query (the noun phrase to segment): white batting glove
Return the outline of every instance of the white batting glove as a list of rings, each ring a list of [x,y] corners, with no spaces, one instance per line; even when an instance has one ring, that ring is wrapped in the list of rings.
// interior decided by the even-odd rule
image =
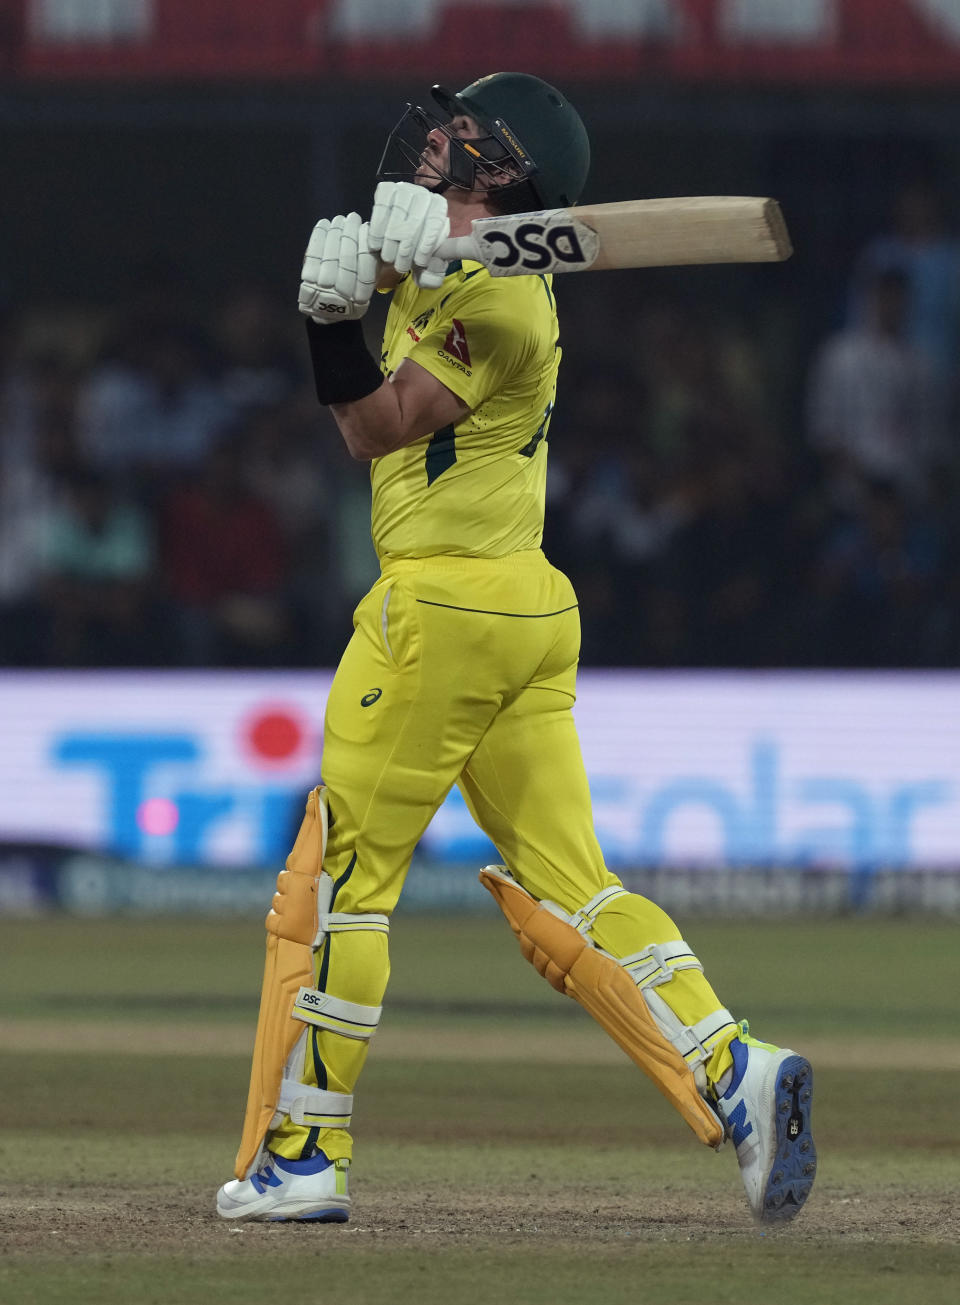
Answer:
[[[376,283],[378,269],[376,255],[369,249],[367,223],[362,223],[358,214],[353,212],[348,215],[319,220],[310,236],[304,259],[298,305],[300,312],[319,323],[332,323],[362,318],[367,311]]]
[[[412,270],[417,284],[424,288],[437,288],[443,284],[447,262],[436,253],[439,247],[449,236],[450,227],[445,196],[409,182],[380,182],[376,188],[368,238],[370,248],[378,253],[382,262],[393,267],[401,274]]]

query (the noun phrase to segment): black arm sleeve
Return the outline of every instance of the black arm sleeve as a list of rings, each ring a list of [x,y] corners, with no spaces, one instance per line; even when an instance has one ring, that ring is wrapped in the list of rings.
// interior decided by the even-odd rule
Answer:
[[[320,324],[307,317],[306,326],[318,402],[324,405],[350,402],[363,398],[377,390],[384,379],[379,367],[370,355],[365,343],[360,320],[325,324]]]

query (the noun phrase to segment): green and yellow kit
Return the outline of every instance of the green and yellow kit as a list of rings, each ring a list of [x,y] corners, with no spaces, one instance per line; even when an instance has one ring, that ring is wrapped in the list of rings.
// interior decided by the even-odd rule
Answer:
[[[372,528],[375,547],[383,564],[393,559],[445,555],[495,558],[539,548],[543,533],[547,433],[555,399],[560,355],[556,309],[550,277],[491,278],[482,265],[466,263],[449,274],[440,289],[420,291],[409,276],[395,292],[386,325],[381,365],[388,376],[410,358],[464,401],[472,411],[462,420],[372,463]]]
[[[383,573],[355,611],[355,630],[337,671],[326,708],[322,767],[331,816],[324,868],[334,881],[333,912],[391,914],[418,841],[454,783],[516,880],[539,900],[550,899],[571,914],[619,881],[607,868],[594,833],[589,790],[572,713],[580,634],[577,600],[569,580],[549,564],[541,550],[549,426],[560,360],[555,294],[549,277],[492,278],[481,264],[452,265],[441,288],[421,291],[410,276],[394,292],[383,337],[382,370],[390,376],[407,358],[435,376],[471,408],[461,421],[375,460],[372,465],[372,532]],[[385,930],[329,934],[317,959],[317,988],[350,1002],[379,1008],[390,974]],[[592,938],[615,957],[629,956],[648,944],[680,940],[679,930],[657,906],[634,894],[622,894],[595,920]],[[334,1092],[352,1093],[369,1045],[326,1029],[311,1029],[302,1080]],[[346,1129],[308,1129],[285,1121],[269,1138],[270,1149],[292,1158],[323,1149],[330,1159],[350,1156],[352,1143]],[[684,1024],[693,1025],[721,1005],[700,971],[683,969],[661,990]],[[733,1027],[718,1041],[710,1072],[722,1070]]]

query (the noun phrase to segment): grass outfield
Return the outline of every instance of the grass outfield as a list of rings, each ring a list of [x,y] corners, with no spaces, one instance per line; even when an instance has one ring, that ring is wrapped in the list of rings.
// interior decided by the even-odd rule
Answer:
[[[815,1192],[795,1224],[763,1236],[748,1219],[732,1150],[715,1155],[697,1145],[660,1097],[576,1006],[560,998],[523,962],[507,927],[495,916],[448,918],[399,914],[393,923],[391,993],[357,1102],[352,1221],[343,1227],[226,1225],[212,1212],[215,1187],[229,1175],[239,1130],[262,959],[260,922],[0,920],[0,1302],[269,1303],[283,1295],[361,1305],[385,1302],[581,1305],[585,1302],[741,1302],[786,1295],[813,1305],[955,1301],[960,1273],[960,1150],[954,1101],[960,1048],[955,1009],[959,927],[927,921],[693,922],[687,933],[723,1000],[759,1034],[810,1053],[818,1077],[814,1121],[821,1163]]]

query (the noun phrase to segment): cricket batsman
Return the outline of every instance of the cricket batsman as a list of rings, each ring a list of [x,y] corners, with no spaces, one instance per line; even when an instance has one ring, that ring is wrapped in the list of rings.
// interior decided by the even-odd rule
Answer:
[[[379,1021],[388,978],[389,923],[416,845],[454,783],[504,863],[480,873],[528,958],[552,986],[581,1003],[658,1087],[703,1144],[715,1149],[732,1139],[751,1212],[762,1223],[791,1220],[810,1193],[817,1162],[810,1129],[812,1071],[805,1057],[754,1039],[720,1002],[675,923],[654,903],[626,890],[607,868],[594,832],[588,786],[572,712],[580,636],[577,595],[541,551],[549,428],[561,355],[552,278],[546,274],[493,278],[479,262],[446,263],[436,252],[447,237],[469,234],[473,219],[576,204],[587,178],[591,150],[582,120],[563,94],[535,76],[501,71],[455,93],[433,87],[438,111],[410,105],[387,141],[369,222],[354,213],[318,222],[307,245],[300,292],[319,403],[330,407],[350,454],[371,464],[372,530],[382,574],[355,611],[354,631],[336,673],[326,708],[322,784],[309,795],[304,819],[267,916],[267,953],[246,1116],[233,1179],[218,1191],[218,1213],[230,1220],[346,1222],[353,1094]],[[384,274],[395,283],[379,361],[366,350],[361,321]]]

